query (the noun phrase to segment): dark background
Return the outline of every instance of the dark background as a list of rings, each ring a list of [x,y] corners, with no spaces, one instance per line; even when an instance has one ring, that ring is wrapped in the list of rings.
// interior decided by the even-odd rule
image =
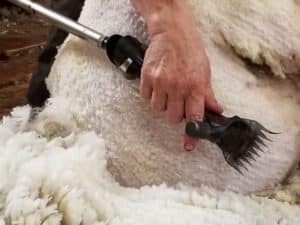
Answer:
[[[4,115],[8,115],[13,107],[26,104],[26,93],[31,75],[36,66],[37,58],[47,37],[48,31],[48,24],[38,17],[30,15],[22,10],[2,0],[0,3],[0,118]],[[45,5],[49,6],[49,0],[40,0],[39,2]]]

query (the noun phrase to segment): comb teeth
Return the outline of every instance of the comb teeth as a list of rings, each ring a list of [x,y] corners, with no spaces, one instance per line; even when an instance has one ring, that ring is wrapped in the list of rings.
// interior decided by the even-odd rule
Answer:
[[[258,136],[255,141],[260,145],[265,146],[263,147],[267,147],[267,146],[263,140],[262,140],[260,136]]]
[[[259,155],[257,151],[252,147],[251,147],[246,151],[250,151],[249,152],[253,154],[251,155],[257,155],[255,156],[259,157]],[[255,158],[254,159],[255,161]]]
[[[264,139],[272,142],[272,140],[263,133],[263,130],[259,130],[258,134],[256,135]],[[264,131],[270,134],[272,134],[274,133],[268,132],[268,130],[266,131]]]
[[[252,153],[249,151],[245,153],[244,158],[248,160],[250,163],[250,160],[255,161],[255,157],[253,155],[253,153]]]
[[[255,121],[251,121],[251,123],[247,124],[250,129],[251,127],[251,131],[248,139],[246,138],[241,148],[235,152],[231,152],[227,153],[227,158],[226,160],[231,167],[232,167],[238,172],[243,175],[244,170],[248,171],[248,167],[246,166],[252,166],[252,162],[257,160],[255,158],[260,156],[261,155],[259,154],[264,152],[264,147],[268,147],[267,146],[266,142],[273,142],[273,140],[266,135],[270,134],[274,135],[280,133],[273,132],[265,128],[261,125]],[[242,134],[243,130],[242,130],[240,136],[244,135]]]
[[[242,175],[243,175],[243,174],[240,168],[241,166],[240,164],[239,166],[240,162],[238,161],[233,162],[228,164],[230,165],[237,171]]]
[[[263,152],[262,148],[254,141],[253,146],[252,144],[252,148],[255,150],[253,151],[258,151]]]
[[[190,136],[207,140],[218,145],[218,147],[222,150],[224,158],[229,165],[242,175],[243,170],[248,170],[247,166],[252,165],[252,162],[264,152],[264,148],[267,148],[267,142],[272,142],[272,139],[268,136],[271,134],[280,134],[267,129],[255,120],[250,120],[234,116],[230,118],[209,111],[205,111],[205,118],[204,122],[198,121],[194,121],[193,124],[188,123],[186,127],[186,133]],[[203,130],[205,131],[204,134],[203,136]]]
[[[245,163],[246,163],[251,166],[252,165],[250,159],[253,160],[254,160],[254,157],[250,157],[252,155],[250,154],[249,153],[250,156],[246,155],[245,155],[240,159]]]

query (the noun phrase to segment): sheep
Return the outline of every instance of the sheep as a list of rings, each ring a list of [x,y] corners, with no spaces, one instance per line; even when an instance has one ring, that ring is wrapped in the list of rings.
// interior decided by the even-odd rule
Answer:
[[[172,186],[181,183],[198,187],[204,185],[218,189],[236,191],[244,193],[265,189],[282,182],[299,161],[300,150],[297,141],[299,133],[299,103],[296,82],[290,82],[289,79],[299,80],[300,29],[296,28],[300,20],[300,9],[297,1],[290,0],[282,1],[262,1],[214,0],[210,1],[200,0],[190,0],[196,20],[203,37],[212,68],[212,81],[217,98],[225,107],[225,115],[237,114],[243,117],[254,119],[270,129],[282,133],[273,137],[273,141],[242,176],[226,164],[219,149],[213,144],[203,141],[194,152],[187,153],[180,150],[180,138],[184,130],[184,124],[170,125],[165,122],[163,114],[152,112],[150,105],[139,96],[138,81],[128,81],[123,78],[120,72],[109,63],[102,51],[71,35],[60,49],[47,81],[47,86],[51,94],[52,104],[47,106],[44,112],[40,114],[37,120],[45,126],[51,122],[51,118],[69,129],[67,122],[60,118],[58,110],[62,103],[54,99],[63,98],[72,117],[80,129],[94,130],[103,136],[108,151],[106,155],[108,169],[116,180],[124,186],[136,187],[165,183]],[[145,44],[149,42],[146,26],[142,18],[131,5],[129,0],[109,1],[98,1],[86,0],[79,21],[108,35],[116,33],[133,35]],[[257,69],[266,68],[263,75]],[[283,79],[273,78],[272,74]]]
[[[235,225],[258,224],[275,224],[282,223],[294,225],[299,224],[300,212],[300,206],[280,202],[273,199],[251,196],[244,196],[238,193],[222,192],[207,188],[194,188],[182,185],[176,188],[169,187],[165,185],[153,186],[145,186],[140,189],[121,187],[106,170],[105,145],[104,140],[93,132],[83,131],[77,134],[70,135],[65,138],[59,137],[54,138],[50,141],[40,137],[34,131],[15,133],[18,128],[17,119],[25,120],[29,107],[21,107],[13,111],[11,117],[5,119],[0,126],[0,203],[1,207],[0,214],[0,225],[20,224],[29,225],[34,224],[39,225],[43,224],[56,225],[60,224],[73,225],[80,224],[84,225],[99,224],[170,224],[174,225],[191,224],[202,224],[213,225],[226,224]]]

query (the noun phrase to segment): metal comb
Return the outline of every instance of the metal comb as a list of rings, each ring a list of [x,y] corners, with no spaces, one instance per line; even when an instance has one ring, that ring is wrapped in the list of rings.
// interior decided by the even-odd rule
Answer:
[[[255,120],[251,120],[238,117],[239,116],[227,117],[214,113],[206,110],[204,119],[202,122],[198,121],[193,121],[186,124],[186,134],[192,137],[197,138],[204,139],[214,143],[220,148],[227,163],[241,174],[242,174],[241,167],[248,171],[247,164],[251,165],[251,161],[255,161],[255,157],[258,157],[260,152],[263,152],[262,147],[266,147],[267,143],[272,141],[268,135],[273,135],[278,134],[267,129]]]

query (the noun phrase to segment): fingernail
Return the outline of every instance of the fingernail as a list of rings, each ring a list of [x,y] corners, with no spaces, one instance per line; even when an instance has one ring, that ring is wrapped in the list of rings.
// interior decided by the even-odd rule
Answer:
[[[188,144],[190,143],[184,145],[184,149],[187,151],[192,151],[193,150],[195,146],[192,144]]]

